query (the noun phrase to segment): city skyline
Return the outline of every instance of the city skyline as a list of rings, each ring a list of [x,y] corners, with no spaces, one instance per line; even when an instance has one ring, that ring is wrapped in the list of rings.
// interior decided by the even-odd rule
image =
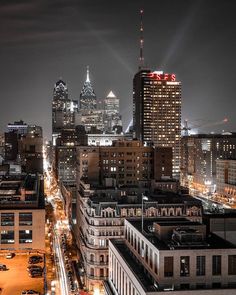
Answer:
[[[98,3],[83,1],[54,1],[49,4],[45,1],[33,2],[29,1],[1,2],[0,7],[1,25],[0,38],[1,68],[0,73],[2,81],[1,94],[2,107],[5,111],[1,113],[0,128],[3,131],[8,123],[21,119],[29,123],[33,122],[43,126],[45,136],[49,139],[51,132],[51,106],[54,84],[61,76],[68,86],[70,99],[78,99],[86,76],[86,66],[90,65],[90,73],[93,86],[98,98],[105,98],[111,89],[120,99],[121,111],[125,130],[131,118],[132,102],[132,78],[138,68],[139,42],[139,9],[144,8],[144,53],[145,63],[153,70],[162,70],[176,75],[183,85],[183,110],[182,121],[187,118],[196,125],[207,126],[200,131],[209,131],[234,130],[235,120],[233,115],[234,105],[233,75],[235,46],[232,41],[235,30],[233,11],[233,1],[222,2],[218,1],[179,1],[170,6],[159,1],[130,1],[124,6],[114,2],[112,8],[107,0]],[[230,120],[226,125],[218,124],[226,117]],[[209,119],[209,109],[212,115]]]

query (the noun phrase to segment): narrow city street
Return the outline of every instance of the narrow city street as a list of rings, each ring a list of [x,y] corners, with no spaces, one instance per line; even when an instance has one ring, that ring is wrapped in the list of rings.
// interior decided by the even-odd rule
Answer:
[[[73,266],[73,263],[77,257],[76,258],[76,253],[72,243],[72,236],[68,220],[65,214],[59,188],[52,174],[51,170],[46,163],[45,176],[45,192],[47,205],[46,207],[47,221],[46,230],[47,228],[48,245],[47,249],[51,254],[47,255],[51,257],[51,262],[52,262],[48,268],[47,279],[48,277],[49,294],[56,295],[66,295],[79,294],[79,286]]]

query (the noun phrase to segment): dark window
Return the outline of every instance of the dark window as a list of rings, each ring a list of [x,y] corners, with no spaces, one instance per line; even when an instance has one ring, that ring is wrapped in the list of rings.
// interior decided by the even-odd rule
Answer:
[[[221,288],[221,283],[219,282],[214,282],[216,283],[212,283],[212,287],[213,289],[217,289]]]
[[[173,257],[164,257],[164,276],[167,277],[172,277],[173,275]]]
[[[29,152],[35,152],[35,145],[30,145],[29,148]]]
[[[19,243],[32,243],[32,230],[20,230],[19,233]]]
[[[190,272],[190,267],[189,256],[181,256],[180,259],[180,276],[189,276]]]
[[[216,255],[212,256],[212,275],[221,275],[221,256],[219,255]]]
[[[188,284],[180,284],[180,289],[183,290],[189,290],[190,289],[190,285]]]
[[[32,224],[32,213],[19,213],[19,225],[22,226],[31,226]]]
[[[204,276],[205,274],[205,256],[197,256],[196,259],[196,275],[199,276]]]
[[[1,216],[1,226],[14,226],[14,213],[2,213]]]
[[[1,244],[13,244],[15,243],[14,238],[14,231],[11,230],[7,231],[3,230],[2,232],[1,230]]]
[[[206,288],[206,284],[202,283],[197,283],[196,285],[196,289],[205,289]]]
[[[228,258],[228,274],[231,275],[236,275],[236,255],[229,255]]]

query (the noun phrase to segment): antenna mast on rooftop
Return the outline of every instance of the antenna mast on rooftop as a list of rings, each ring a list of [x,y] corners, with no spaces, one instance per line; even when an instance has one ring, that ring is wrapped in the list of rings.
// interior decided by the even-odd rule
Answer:
[[[144,12],[142,8],[140,11],[140,48],[139,65],[139,69],[142,69],[144,66],[144,58],[143,54],[144,42],[143,31],[144,33],[143,24],[143,12]]]

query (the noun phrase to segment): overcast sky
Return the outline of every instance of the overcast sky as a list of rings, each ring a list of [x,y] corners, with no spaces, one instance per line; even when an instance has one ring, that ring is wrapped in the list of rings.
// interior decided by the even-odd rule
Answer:
[[[105,97],[111,89],[121,99],[121,113],[126,127],[132,116],[132,79],[138,67],[139,41],[139,9],[144,8],[144,54],[146,63],[152,70],[161,70],[171,73],[176,73],[177,79],[182,82],[182,119],[188,118],[192,124],[201,126],[200,131],[236,130],[235,68],[236,36],[235,0],[180,0],[176,1],[142,0],[119,0],[36,0],[0,0],[0,129],[3,131],[8,122],[20,119],[43,126],[45,135],[49,137],[51,133],[51,103],[54,83],[61,77],[68,84],[69,94],[72,99],[78,99],[86,74],[86,66],[90,65],[91,79],[98,98]],[[226,117],[230,120],[226,125],[218,124]]]

